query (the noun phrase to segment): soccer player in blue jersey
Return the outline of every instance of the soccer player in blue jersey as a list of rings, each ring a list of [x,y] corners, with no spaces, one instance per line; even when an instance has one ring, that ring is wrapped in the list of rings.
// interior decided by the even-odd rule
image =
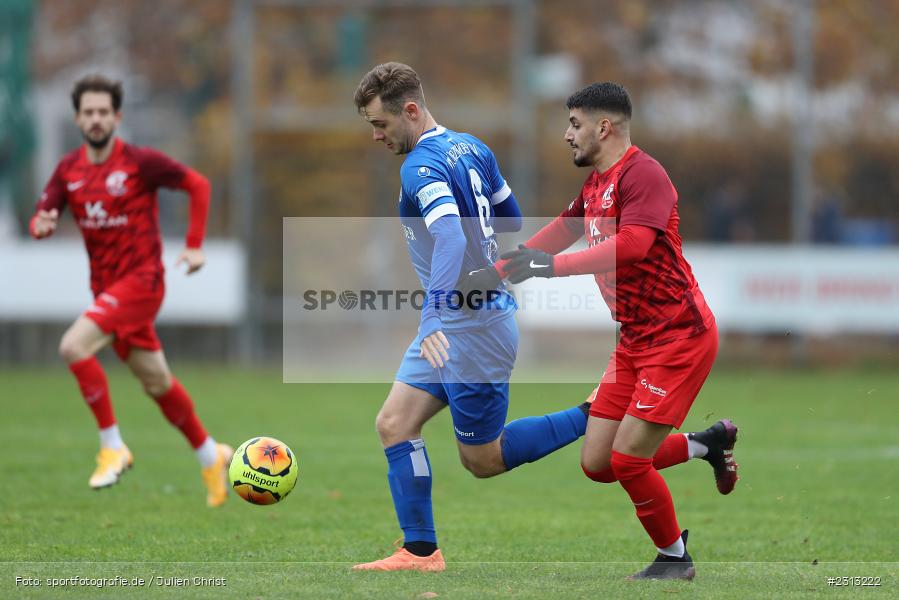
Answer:
[[[412,263],[427,295],[418,332],[404,356],[391,389],[375,423],[388,461],[388,480],[400,526],[404,533],[404,546],[387,558],[354,566],[359,570],[395,570],[444,571],[446,562],[438,548],[431,503],[432,472],[421,432],[424,423],[449,405],[462,464],[477,478],[491,477],[541,458],[584,435],[589,407],[587,403],[560,412],[504,423],[508,410],[509,380],[517,352],[518,332],[514,317],[515,301],[501,286],[481,298],[469,293],[464,304],[454,292],[459,275],[493,265],[497,252],[496,233],[521,228],[521,213],[509,186],[501,175],[492,151],[476,137],[441,127],[427,110],[418,74],[407,65],[393,62],[376,66],[364,76],[355,93],[356,108],[373,129],[373,139],[397,155],[407,155],[401,168],[400,217]]]

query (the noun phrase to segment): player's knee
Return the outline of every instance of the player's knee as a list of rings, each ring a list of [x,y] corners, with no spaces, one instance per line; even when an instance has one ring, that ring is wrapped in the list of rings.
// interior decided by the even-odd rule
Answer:
[[[487,456],[467,456],[464,454],[459,454],[463,467],[471,473],[476,478],[488,478],[493,477],[502,473],[506,470],[501,457]]]
[[[652,459],[633,456],[613,451],[611,459],[611,470],[618,481],[626,481],[634,479],[644,474],[652,469]]]
[[[610,465],[605,466],[604,468],[594,469],[588,468],[588,466],[582,463],[581,466],[584,473],[591,480],[601,483],[613,483],[617,481],[617,479]]]
[[[90,357],[86,348],[75,338],[69,335],[64,335],[61,340],[58,350],[60,355],[66,363],[71,364]]]
[[[146,394],[154,398],[157,398],[166,394],[172,388],[172,381],[171,376],[167,373],[150,373],[140,375],[141,383]]]
[[[408,423],[400,416],[396,414],[386,412],[382,410],[377,416],[375,420],[375,428],[383,444],[390,445],[416,437],[409,429]]]

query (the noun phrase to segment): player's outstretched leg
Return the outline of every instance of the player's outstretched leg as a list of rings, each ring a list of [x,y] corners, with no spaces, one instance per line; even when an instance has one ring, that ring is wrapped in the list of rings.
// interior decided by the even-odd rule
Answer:
[[[690,457],[699,457],[708,462],[713,468],[717,488],[720,493],[725,495],[732,492],[739,477],[737,472],[738,466],[734,459],[734,447],[737,440],[738,427],[731,420],[725,419],[717,422],[704,431],[687,434],[690,451]]]
[[[504,427],[501,440],[502,457],[507,471],[526,463],[534,462],[582,437],[585,433],[590,403],[585,402],[577,406],[561,411],[540,416],[526,417],[509,422]]]
[[[118,482],[123,473],[133,465],[133,456],[122,440],[111,403],[107,379],[103,367],[94,355],[98,350],[111,341],[111,336],[107,335],[89,318],[81,316],[72,325],[62,337],[59,350],[62,357],[67,363],[78,384],[81,394],[94,416],[98,427],[100,440],[100,450],[96,458],[97,465],[89,480],[90,487],[96,489],[108,487]]]
[[[228,480],[227,471],[234,449],[226,444],[217,443],[207,432],[195,411],[194,403],[180,382],[169,371],[163,352],[159,350],[150,351],[133,348],[127,355],[127,362],[132,371],[140,380],[146,393],[155,400],[166,419],[182,433],[193,449],[201,467],[201,477],[207,492],[207,505],[211,507],[221,506],[227,499]]]

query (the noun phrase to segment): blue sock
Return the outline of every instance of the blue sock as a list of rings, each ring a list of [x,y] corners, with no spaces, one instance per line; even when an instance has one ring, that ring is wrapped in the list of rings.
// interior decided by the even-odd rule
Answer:
[[[405,542],[420,541],[436,543],[436,533],[434,524],[431,499],[432,479],[429,459],[422,438],[399,443],[384,450],[388,461],[388,479],[399,524],[403,531]]]
[[[527,462],[533,462],[569,444],[585,434],[586,429],[587,415],[579,406],[559,412],[540,416],[525,417],[506,424],[502,435],[501,448],[503,458],[507,471]]]

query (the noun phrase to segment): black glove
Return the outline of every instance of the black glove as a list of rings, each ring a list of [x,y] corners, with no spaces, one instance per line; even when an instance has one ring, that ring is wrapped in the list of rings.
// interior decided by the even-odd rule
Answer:
[[[500,293],[496,291],[502,280],[499,274],[493,266],[488,267],[461,274],[456,286],[463,296],[463,309],[470,310],[478,310],[486,303],[494,300]]]
[[[504,267],[508,281],[518,284],[532,277],[540,277],[547,278],[554,277],[554,256],[541,250],[529,249],[521,243],[517,250],[504,253],[501,258],[509,261]]]

